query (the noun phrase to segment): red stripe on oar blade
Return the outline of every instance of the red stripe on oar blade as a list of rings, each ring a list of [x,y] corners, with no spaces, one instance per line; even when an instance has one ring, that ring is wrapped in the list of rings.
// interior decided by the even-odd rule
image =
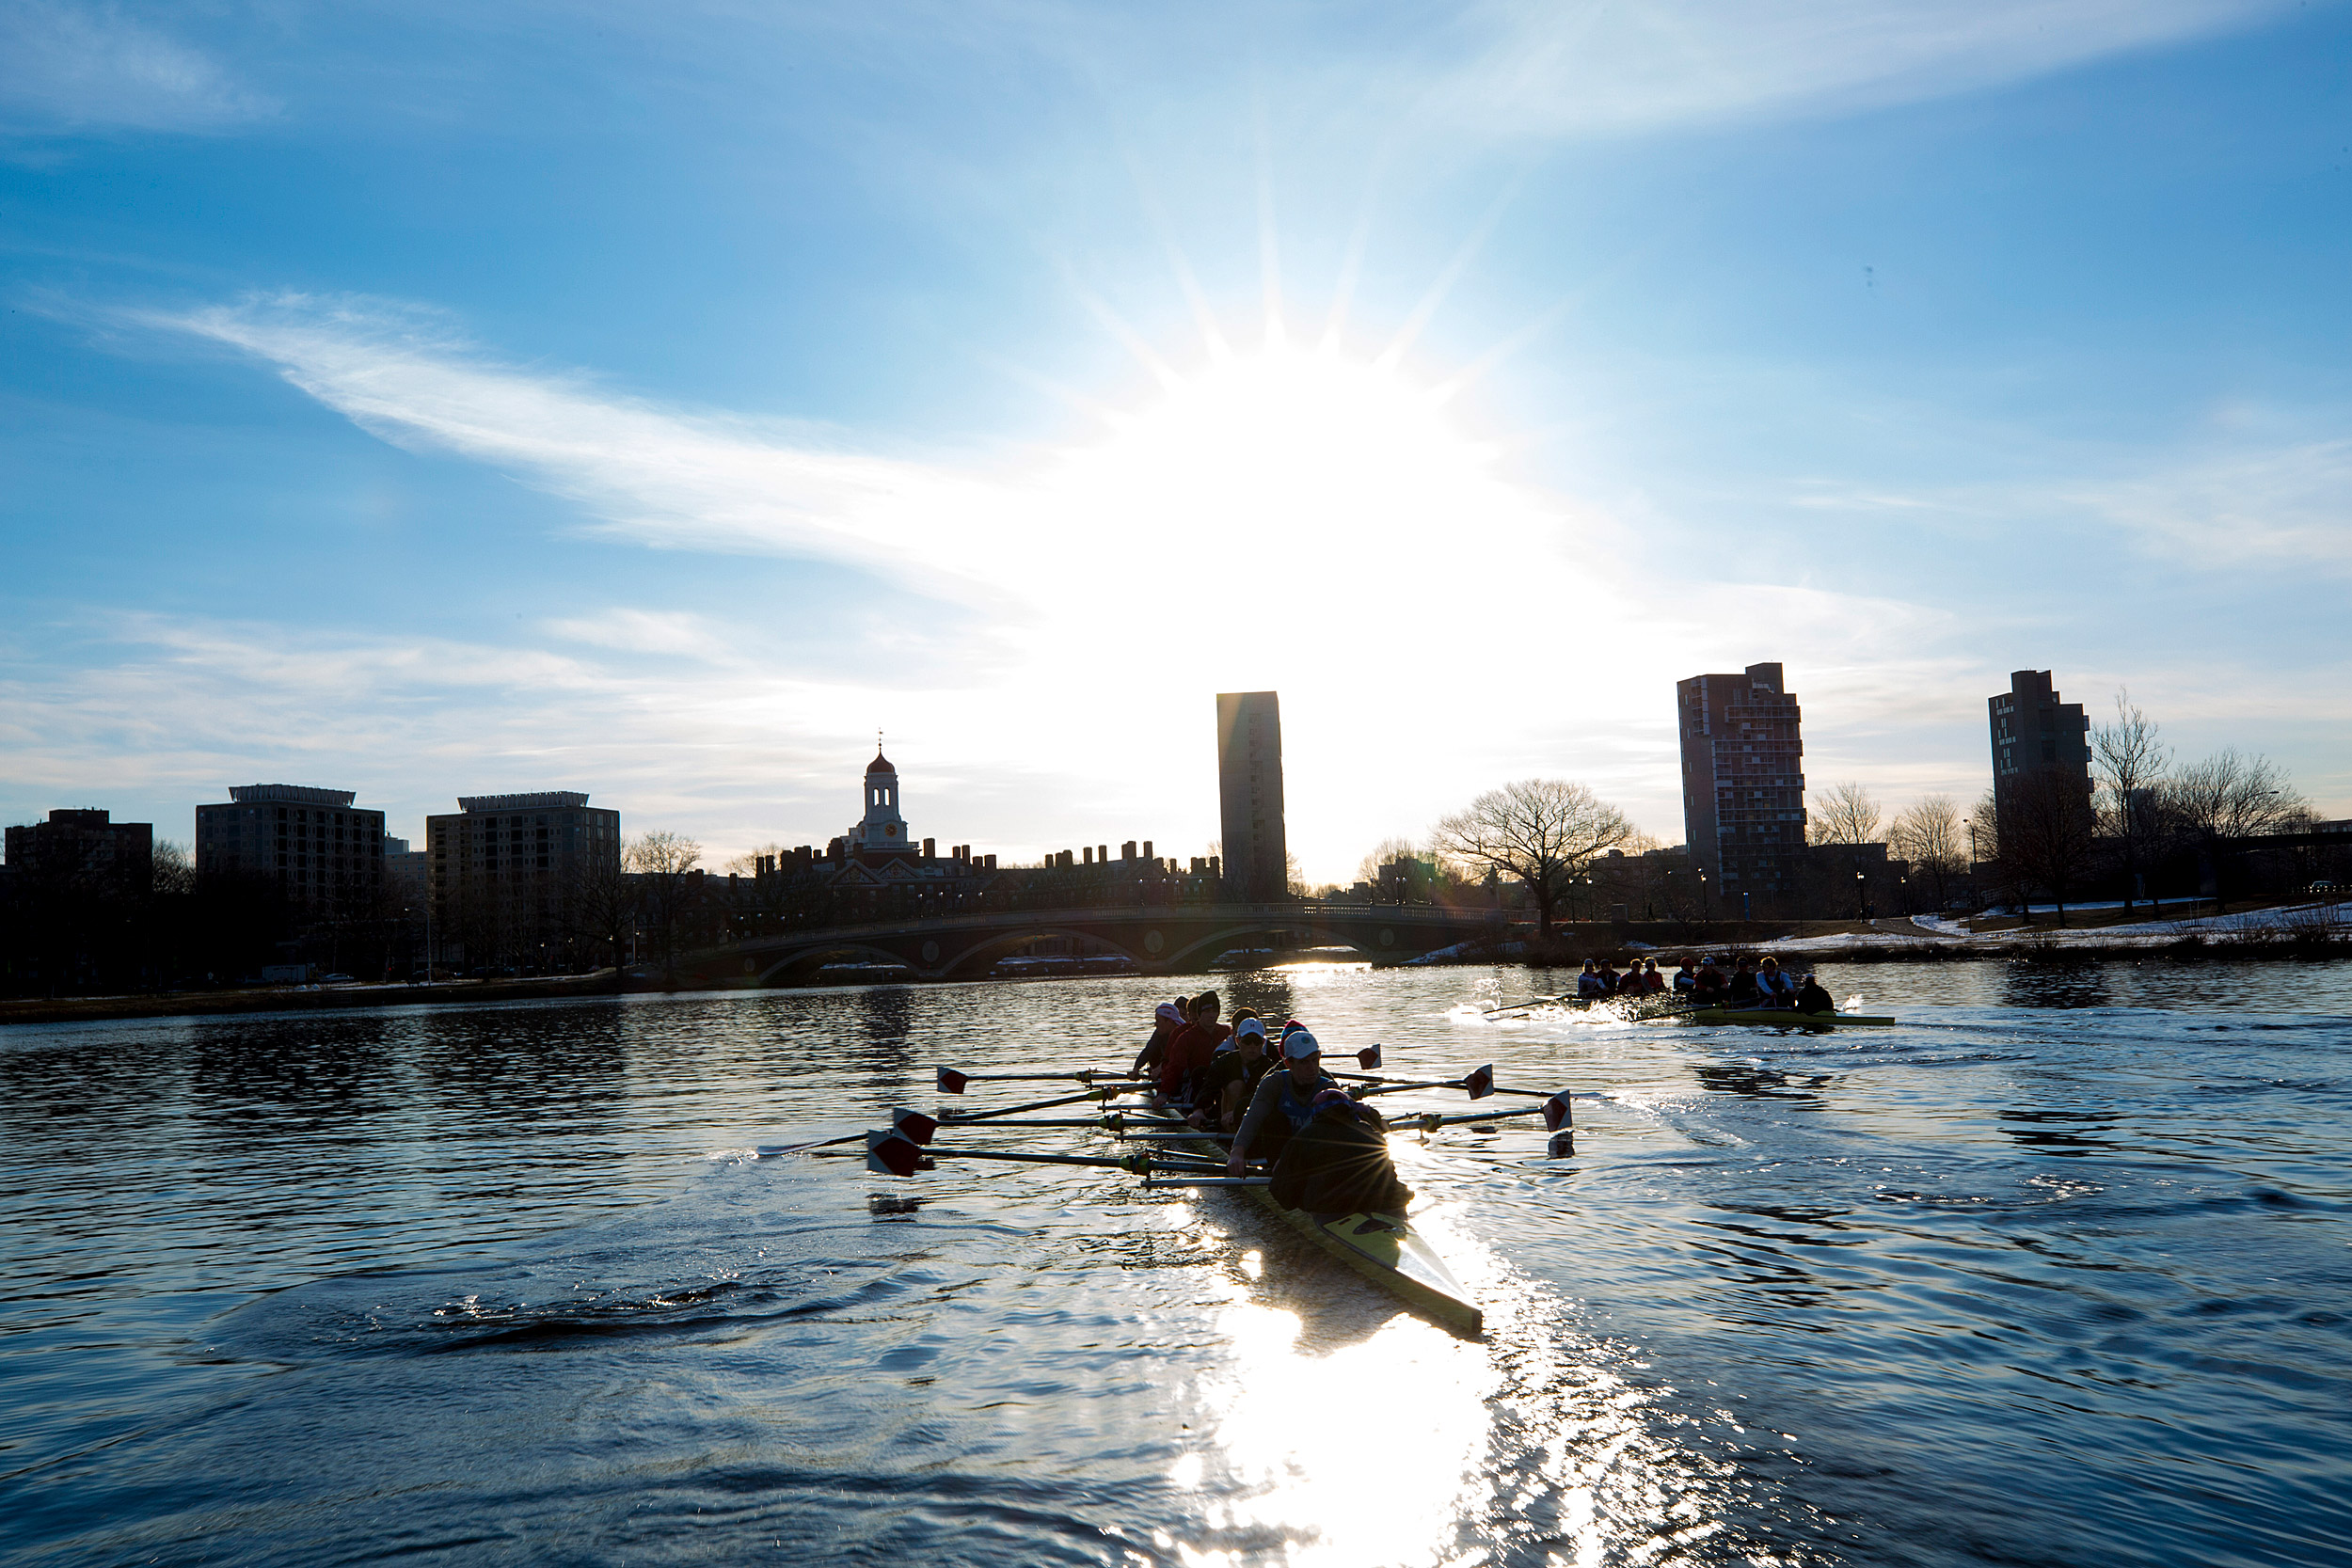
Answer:
[[[962,1094],[969,1080],[964,1074],[944,1067],[937,1069],[937,1086],[940,1093],[958,1095]]]
[[[1545,1102],[1541,1113],[1547,1131],[1556,1133],[1572,1124],[1572,1106],[1568,1091],[1563,1090]]]
[[[1477,1068],[1465,1077],[1464,1085],[1470,1100],[1475,1101],[1491,1096],[1494,1092],[1494,1074],[1492,1065],[1488,1064]]]
[[[892,1112],[893,1126],[898,1132],[918,1145],[928,1146],[936,1135],[939,1124],[933,1117],[910,1109],[898,1108]]]
[[[869,1132],[866,1142],[868,1170],[901,1177],[910,1176],[920,1168],[922,1158],[920,1148],[913,1142],[896,1132]]]
[[[1381,1046],[1376,1043],[1357,1053],[1357,1058],[1361,1068],[1367,1071],[1378,1069],[1382,1064]]]

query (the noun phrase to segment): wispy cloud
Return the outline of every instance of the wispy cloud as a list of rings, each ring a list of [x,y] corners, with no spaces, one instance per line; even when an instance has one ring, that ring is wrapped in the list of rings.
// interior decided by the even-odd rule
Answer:
[[[1502,135],[1552,136],[1630,132],[1796,114],[1818,114],[1932,98],[2045,73],[2121,52],[2161,45],[2261,21],[2288,9],[2281,0],[1918,0],[1894,6],[1880,0],[1800,0],[1760,5],[1742,0],[1661,0],[1631,6],[1597,1],[1491,0],[1460,17],[1454,29],[1464,57],[1434,87],[1431,103],[1451,118]]]
[[[259,356],[294,384],[389,439],[488,463],[578,501],[606,529],[664,547],[772,550],[854,561],[895,582],[923,582],[948,561],[965,592],[997,595],[1009,611],[970,634],[942,631],[913,679],[803,678],[775,673],[741,631],[697,610],[623,605],[543,625],[565,652],[534,651],[558,699],[488,690],[455,701],[492,716],[413,751],[567,757],[675,800],[677,759],[696,757],[697,790],[748,813],[781,765],[778,736],[844,739],[881,724],[995,782],[1051,779],[1058,798],[1086,801],[1074,832],[1088,842],[1148,836],[1172,847],[1214,834],[1209,795],[1185,789],[1171,821],[1164,768],[1212,769],[1201,706],[1216,689],[1282,689],[1295,799],[1318,802],[1298,833],[1310,867],[1343,867],[1381,833],[1453,808],[1471,784],[1531,768],[1587,778],[1670,835],[1679,817],[1671,733],[1646,722],[1672,703],[1661,676],[1781,657],[1804,694],[1816,739],[1868,736],[1894,749],[1963,758],[1976,751],[1979,671],[1962,617],[1926,606],[1804,585],[1592,574],[1630,543],[1610,516],[1501,478],[1479,444],[1446,433],[1441,401],[1374,368],[1305,355],[1220,361],[1114,419],[1101,440],[979,470],[949,462],[809,448],[787,426],[657,406],[573,373],[536,372],[492,359],[432,315],[308,299],[278,299],[149,320]],[[771,822],[746,842],[811,831]]]
[[[210,55],[141,20],[121,6],[53,0],[0,0],[0,125],[21,131],[75,131],[114,127],[171,131],[211,131],[274,113],[272,102],[237,80]]]
[[[2352,439],[2337,438],[2242,449],[2196,459],[2143,478],[2070,490],[2065,499],[2125,530],[2153,550],[2194,560],[2205,570],[2277,570],[2283,566],[2338,574],[2352,571]]]

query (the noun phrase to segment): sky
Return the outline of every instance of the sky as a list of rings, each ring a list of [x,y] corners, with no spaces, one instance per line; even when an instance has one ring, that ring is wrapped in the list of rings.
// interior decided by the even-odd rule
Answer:
[[[1987,697],[2033,668],[2104,718],[2125,689],[2185,761],[2228,746],[2274,757],[2325,816],[2352,816],[2352,8],[2233,0],[1968,0],[1136,7],[1009,0],[929,4],[0,4],[0,817],[95,804],[185,842],[196,804],[257,781],[349,788],[405,837],[461,795],[582,788],[637,831],[690,833],[710,861],[845,832],[878,732],[898,770],[912,832],[1006,859],[1135,838],[1188,856],[1216,838],[1215,693],[1280,691],[1290,843],[1312,880],[1348,880],[1363,854],[1515,778],[1582,781],[1664,843],[1681,841],[1675,681],[1778,660],[1804,707],[1807,783],[1865,782],[1887,807],[1988,787]]]

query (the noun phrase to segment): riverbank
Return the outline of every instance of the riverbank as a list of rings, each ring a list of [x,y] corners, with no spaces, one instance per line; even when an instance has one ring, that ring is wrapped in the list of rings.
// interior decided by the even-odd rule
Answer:
[[[479,1003],[604,994],[646,988],[641,980],[619,984],[611,969],[588,974],[494,980],[448,980],[430,983],[250,988],[101,996],[8,999],[0,1002],[0,1025],[168,1017],[192,1017],[345,1008],[373,1008],[416,1004]]]
[[[1825,962],[1941,962],[1988,959],[2059,961],[2338,958],[2352,955],[2352,905],[2320,902],[2171,920],[2060,927],[2002,922],[1987,932],[1942,916],[1794,924],[1655,923],[1563,925],[1547,942],[1529,936],[1466,943],[1409,961],[1415,965],[1518,964],[1537,968],[1576,967],[1587,958],[1608,958],[1617,963],[1653,958],[1663,964],[1712,955],[1778,956],[1786,966]]]

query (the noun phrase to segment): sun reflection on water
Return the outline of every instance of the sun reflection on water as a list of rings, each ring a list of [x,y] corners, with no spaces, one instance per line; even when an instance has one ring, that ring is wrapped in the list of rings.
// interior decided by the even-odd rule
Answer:
[[[1215,1307],[1220,1363],[1195,1381],[1188,1425],[1198,1443],[1172,1463],[1168,1480],[1199,1502],[1195,1528],[1155,1535],[1165,1555],[1199,1568],[1261,1564],[1468,1568],[1471,1565],[1785,1561],[1725,1518],[1738,1511],[1738,1477],[1686,1414],[1675,1414],[1626,1349],[1584,1329],[1573,1306],[1451,1226],[1446,1206],[1415,1218],[1486,1309],[1486,1333],[1470,1341],[1373,1299],[1354,1282],[1279,1244],[1230,1255],[1223,1305]],[[1218,1217],[1192,1209],[1188,1221]]]

